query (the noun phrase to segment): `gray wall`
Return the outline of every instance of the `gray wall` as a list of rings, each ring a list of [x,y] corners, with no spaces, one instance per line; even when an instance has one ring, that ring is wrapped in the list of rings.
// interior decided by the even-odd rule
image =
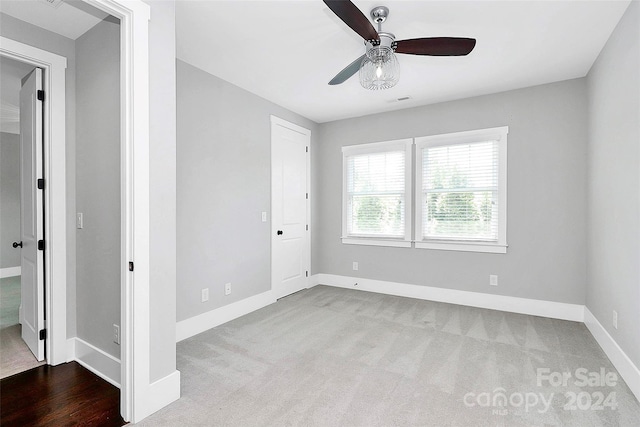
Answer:
[[[21,265],[20,250],[12,248],[12,242],[20,240],[21,233],[20,216],[21,211],[20,174],[20,135],[2,132],[0,136],[0,268],[16,267]]]
[[[586,263],[586,144],[587,138],[586,83],[583,78],[502,93],[322,124],[315,154],[313,173],[316,189],[313,232],[316,238],[313,248],[313,272],[334,274],[535,299],[581,304],[585,303]],[[342,146],[356,144],[509,125],[508,146],[508,254],[494,254],[348,245],[341,244]],[[489,274],[499,275],[499,287],[489,286]],[[352,261],[359,261],[359,272],[352,271]]]
[[[76,210],[84,214],[84,228],[76,230],[77,254],[77,295],[77,336],[116,357],[120,358],[120,346],[113,342],[113,324],[120,324],[121,249],[120,188],[120,25],[111,18],[106,18],[76,40],[76,104],[77,108],[76,149]]]
[[[75,317],[76,309],[76,247],[75,240],[76,236],[75,229],[75,178],[76,174],[75,167],[75,134],[76,112],[75,103],[76,99],[75,90],[76,75],[75,66],[75,41],[35,26],[7,15],[0,13],[0,35],[59,55],[67,58],[67,66],[65,82],[66,89],[66,181],[68,222],[67,223],[67,337],[76,337],[76,321]]]
[[[172,373],[176,368],[176,351],[175,334],[176,312],[176,118],[175,1],[146,1],[151,7],[151,19],[149,23],[150,101],[150,297],[150,380],[154,381]]]
[[[588,187],[588,281],[586,305],[636,365],[640,366],[640,131],[640,3],[632,2],[588,75],[589,102]],[[612,313],[615,309],[618,313],[618,329],[612,328]]]
[[[270,114],[312,130],[312,151],[317,128],[315,123],[181,61],[177,61],[178,82],[177,101],[178,133],[177,163],[178,229],[177,247],[178,279],[177,301],[178,321],[186,319],[230,303],[270,290],[270,217],[266,223],[261,222],[261,212],[270,212]],[[201,289],[206,287],[210,290],[209,302],[201,303]],[[224,296],[224,285],[227,281],[232,283],[232,295]]]

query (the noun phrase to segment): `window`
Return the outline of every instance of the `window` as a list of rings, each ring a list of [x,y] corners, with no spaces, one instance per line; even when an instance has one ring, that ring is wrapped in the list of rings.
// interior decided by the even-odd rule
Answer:
[[[508,127],[490,129],[416,138],[416,248],[506,253],[506,156]]]
[[[411,158],[412,139],[400,140],[343,147],[343,222],[342,239],[343,243],[352,244],[411,247]]]

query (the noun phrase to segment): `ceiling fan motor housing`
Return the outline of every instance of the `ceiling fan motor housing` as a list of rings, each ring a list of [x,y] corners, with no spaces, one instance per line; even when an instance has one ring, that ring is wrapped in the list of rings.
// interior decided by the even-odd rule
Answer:
[[[379,32],[379,41],[375,43],[371,43],[370,41],[365,41],[367,52],[374,46],[387,47],[395,51],[397,44],[395,40],[395,35],[391,33]]]

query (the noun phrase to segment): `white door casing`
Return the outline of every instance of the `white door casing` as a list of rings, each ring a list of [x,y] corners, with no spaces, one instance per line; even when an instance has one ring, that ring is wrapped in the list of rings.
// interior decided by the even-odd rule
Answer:
[[[272,290],[276,298],[280,298],[308,287],[308,278],[310,271],[309,204],[309,161],[310,131],[271,115],[271,144],[272,204],[271,208],[272,276]]]
[[[40,331],[45,329],[44,318],[44,248],[38,250],[38,241],[44,239],[43,226],[43,192],[37,186],[37,180],[43,178],[43,102],[37,98],[38,91],[42,91],[42,70],[37,68],[24,80],[20,93],[20,114],[21,204],[21,270],[22,338],[39,362],[45,359],[45,341],[40,339]]]

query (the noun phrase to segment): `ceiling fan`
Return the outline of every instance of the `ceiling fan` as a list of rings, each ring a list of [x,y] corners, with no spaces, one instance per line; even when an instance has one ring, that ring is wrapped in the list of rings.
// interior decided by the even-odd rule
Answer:
[[[342,70],[330,81],[328,85],[337,85],[343,83],[359,71],[360,82],[363,87],[373,90],[392,88],[399,80],[399,65],[394,53],[435,56],[463,56],[469,54],[474,48],[477,40],[470,38],[446,37],[436,37],[409,39],[396,41],[393,34],[382,31],[382,24],[387,18],[390,10],[384,6],[379,6],[372,9],[370,15],[372,19],[378,26],[377,31],[361,11],[350,0],[323,0],[326,5],[346,24],[365,40],[366,52]]]

